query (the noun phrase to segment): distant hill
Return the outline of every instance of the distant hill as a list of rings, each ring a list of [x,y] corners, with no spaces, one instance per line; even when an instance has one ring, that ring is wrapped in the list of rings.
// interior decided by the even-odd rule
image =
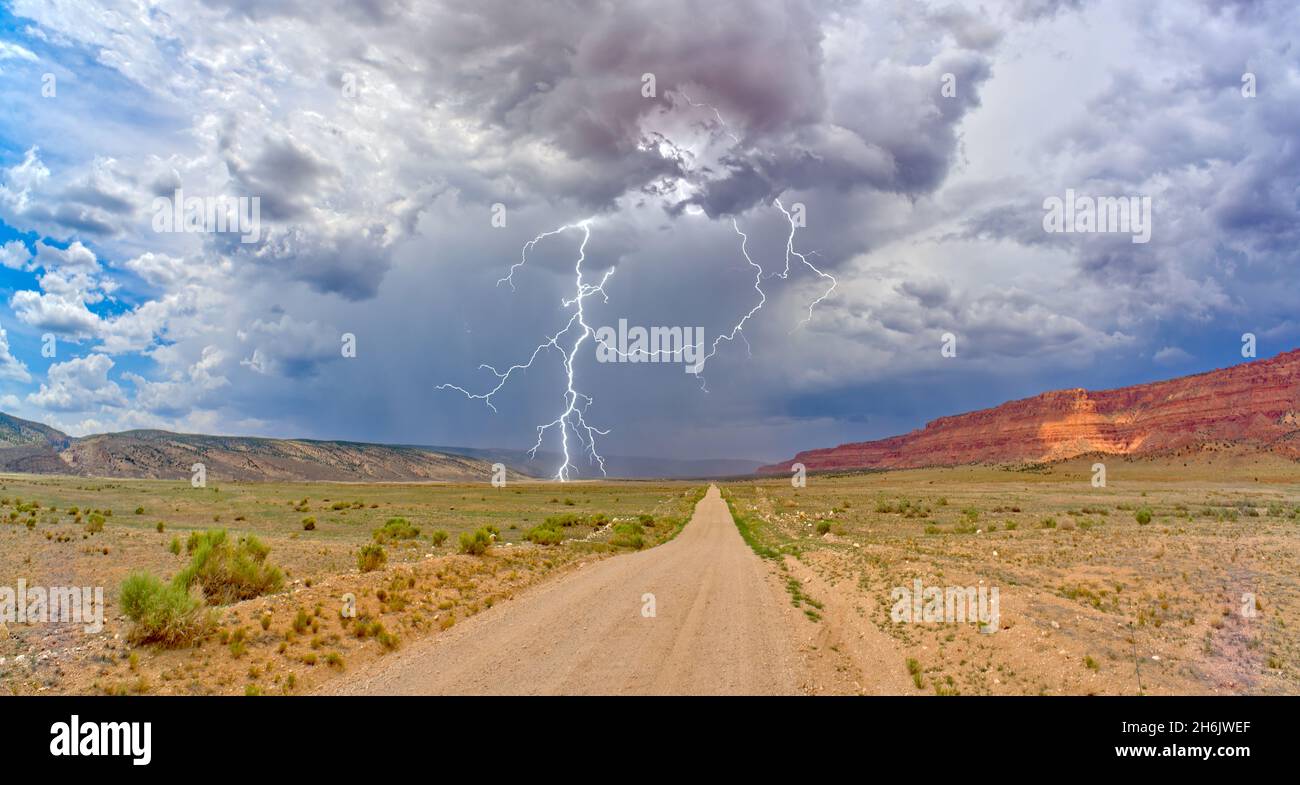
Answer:
[[[452,455],[423,447],[314,440],[212,436],[152,430],[136,430],[74,438],[51,427],[0,413],[0,471],[42,474],[64,474],[127,478],[188,479],[194,463],[203,463],[210,478],[218,480],[253,481],[487,481],[491,475],[491,463],[464,455]]]
[[[0,412],[0,449],[14,447],[65,447],[71,438],[55,429],[40,423],[25,420]]]
[[[1048,392],[988,409],[940,418],[911,433],[879,440],[801,452],[789,461],[763,467],[760,473],[787,473],[792,463],[802,463],[809,471],[869,468],[910,468],[978,463],[1044,462],[1091,454],[1156,455],[1229,447],[1265,451],[1294,460],[1300,458],[1300,349],[1275,356],[1201,374],[1104,391],[1073,389]]]
[[[740,476],[752,474],[762,466],[762,462],[743,459],[681,459],[609,455],[605,457],[606,475],[601,475],[598,467],[587,463],[585,459],[579,462],[580,476],[587,479],[602,477],[636,479],[686,479]],[[531,459],[526,450],[439,446],[429,447],[436,451],[483,459],[490,463],[500,462],[515,471],[537,477],[548,477],[553,475],[561,460],[560,454],[540,451]]]

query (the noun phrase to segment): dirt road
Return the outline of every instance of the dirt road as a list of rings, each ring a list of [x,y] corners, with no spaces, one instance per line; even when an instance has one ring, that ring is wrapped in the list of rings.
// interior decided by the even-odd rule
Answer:
[[[443,633],[413,644],[369,669],[342,677],[329,688],[333,693],[350,694],[789,694],[801,692],[801,665],[787,599],[765,565],[743,542],[715,485],[698,505],[691,520],[673,541],[648,550],[604,559],[481,613]]]

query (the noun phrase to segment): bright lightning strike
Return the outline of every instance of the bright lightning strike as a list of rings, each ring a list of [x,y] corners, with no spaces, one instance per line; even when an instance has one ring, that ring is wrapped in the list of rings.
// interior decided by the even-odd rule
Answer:
[[[535,457],[549,429],[559,429],[562,462],[553,478],[564,483],[571,479],[575,466],[569,450],[570,432],[575,437],[590,461],[597,464],[602,474],[606,474],[604,460],[597,448],[597,438],[610,432],[588,424],[585,414],[593,399],[579,391],[575,385],[575,368],[580,348],[594,332],[586,320],[584,301],[597,293],[607,302],[604,286],[614,271],[612,267],[604,273],[598,284],[585,283],[582,268],[590,235],[591,218],[538,235],[523,246],[520,261],[511,266],[509,274],[498,281],[498,285],[508,282],[514,289],[513,278],[515,271],[526,263],[528,253],[543,239],[576,229],[583,233],[575,266],[575,292],[572,298],[562,300],[563,308],[575,310],[562,330],[548,337],[533,350],[527,362],[513,365],[503,372],[488,364],[481,364],[479,369],[487,369],[498,379],[497,384],[485,393],[473,393],[458,385],[440,384],[436,388],[457,390],[471,400],[482,400],[492,411],[497,411],[492,399],[507,383],[514,372],[528,369],[543,351],[560,351],[567,381],[563,399],[566,405],[556,419],[537,427],[537,440],[529,452],[530,457]],[[564,344],[573,332],[572,344]]]
[[[732,328],[729,333],[720,334],[714,341],[710,350],[699,362],[696,367],[696,372],[699,376],[701,383],[701,389],[707,391],[707,383],[703,374],[704,364],[717,353],[719,345],[722,341],[734,342],[738,335],[746,342],[747,353],[749,349],[748,341],[743,332],[743,328],[748,320],[761,309],[766,302],[766,295],[761,286],[763,275],[763,268],[751,258],[747,248],[748,236],[739,227],[734,217],[732,221],[734,231],[741,237],[741,253],[749,264],[756,269],[754,287],[760,297],[759,302],[750,309]]]
[[[515,290],[514,273],[527,263],[528,255],[542,240],[574,230],[581,230],[582,238],[574,268],[575,280],[574,297],[562,300],[564,309],[573,308],[573,313],[564,327],[535,347],[527,361],[502,371],[489,364],[479,365],[496,376],[497,384],[485,393],[473,393],[459,385],[441,384],[436,388],[456,390],[472,400],[481,400],[495,412],[493,397],[507,384],[514,372],[529,369],[544,351],[560,352],[566,377],[563,411],[553,420],[537,427],[537,440],[528,455],[535,457],[550,429],[558,429],[563,461],[553,477],[560,482],[568,482],[576,468],[570,452],[569,438],[572,433],[590,463],[596,463],[605,475],[605,463],[597,448],[597,438],[610,432],[591,425],[586,421],[586,412],[594,400],[576,388],[575,371],[579,349],[590,338],[623,357],[639,354],[649,358],[682,353],[687,349],[623,352],[600,339],[586,321],[584,301],[597,293],[608,303],[604,286],[614,271],[612,267],[603,274],[598,284],[585,283],[582,271],[592,218],[572,224],[567,224],[536,236],[522,246],[519,261],[511,265],[507,274],[497,281],[497,287],[506,282]],[[715,338],[709,350],[690,370],[700,377],[701,389],[708,391],[703,371],[707,361],[715,356],[723,342],[744,341],[748,353],[750,348],[744,329],[748,321],[766,304],[767,296],[762,287],[764,269],[749,255],[747,235],[732,217],[732,228],[741,239],[740,250],[747,263],[755,269],[754,289],[759,295],[758,302],[727,331]],[[830,281],[830,288],[808,305],[808,315],[798,326],[811,322],[815,307],[828,298],[837,286],[837,280],[811,263],[806,254],[795,250],[794,241],[798,226],[794,217],[777,197],[773,202],[791,225],[786,244],[784,269],[771,277],[789,278],[792,255],[820,277]],[[726,123],[716,106],[693,101],[684,91],[678,91],[689,106],[711,110],[723,132],[737,144],[742,142]]]
[[[701,389],[707,391],[707,384],[703,375],[704,364],[717,353],[720,343],[724,341],[733,342],[739,337],[746,345],[748,353],[749,349],[748,341],[743,332],[744,325],[766,303],[766,295],[762,288],[763,268],[750,257],[747,248],[748,237],[739,227],[737,222],[733,217],[732,222],[734,231],[741,237],[741,251],[747,262],[756,269],[754,287],[759,295],[759,302],[734,325],[729,332],[720,334],[713,342],[708,353],[701,357],[690,371],[701,379]],[[685,346],[670,350],[659,349],[651,350],[638,349],[630,352],[625,352],[603,340],[599,336],[595,336],[595,340],[609,351],[621,357],[627,358],[635,356],[656,360],[665,357],[677,358],[687,350]],[[703,347],[695,346],[696,351]]]
[[[785,264],[782,272],[773,274],[785,280],[789,277],[791,256],[795,256],[805,265],[820,277],[830,281],[830,286],[824,293],[809,304],[807,317],[798,324],[795,329],[811,322],[815,307],[828,298],[837,286],[837,280],[831,275],[819,269],[809,261],[806,254],[796,251],[794,247],[795,235],[798,227],[794,218],[778,198],[773,203],[784,215],[790,226],[785,252]],[[766,298],[761,287],[761,281],[756,281],[755,287],[759,292],[761,298],[759,303],[737,323],[727,335],[715,340],[712,349],[705,359],[710,358],[716,353],[719,341],[725,339],[732,342],[738,334],[745,340],[748,351],[748,342],[741,330],[746,322],[765,303]],[[718,108],[712,104],[694,101],[684,90],[679,89],[675,92],[682,97],[689,106],[710,110],[721,128],[737,145],[742,141],[731,129]],[[758,267],[750,257],[745,247],[746,236],[741,233],[733,218],[733,226],[742,239],[742,253],[751,265]],[[697,370],[702,370],[704,364],[702,360],[697,366]]]
[[[791,255],[796,256],[808,267],[821,278],[830,280],[830,287],[819,297],[808,305],[808,317],[801,321],[799,327],[811,321],[815,307],[831,295],[837,285],[837,280],[829,274],[819,269],[808,260],[806,255],[794,250],[794,239],[796,231],[796,223],[793,217],[782,204],[778,197],[774,201],[775,206],[783,213],[790,225],[790,232],[787,238],[785,260],[785,269],[779,276],[784,279],[789,276],[790,259]]]
[[[750,345],[743,331],[746,324],[766,303],[767,297],[762,287],[763,269],[750,255],[747,247],[748,235],[740,229],[737,220],[732,218],[733,229],[741,239],[741,252],[747,263],[756,269],[754,288],[759,296],[758,302],[733,325],[730,330],[719,335],[713,342],[708,352],[697,361],[692,372],[699,376],[702,390],[708,392],[707,383],[703,373],[706,362],[716,355],[722,342],[734,342],[738,338],[745,343],[747,352],[750,353]],[[806,254],[795,250],[794,241],[798,226],[794,217],[777,198],[773,202],[789,223],[791,229],[787,238],[784,271],[773,273],[771,277],[789,278],[791,256],[797,258],[820,277],[831,282],[827,290],[808,305],[808,316],[798,324],[795,329],[811,321],[815,307],[828,298],[837,286],[837,280],[831,275],[819,269],[809,261]],[[605,349],[622,357],[638,356],[647,359],[661,359],[665,357],[677,357],[686,351],[686,347],[670,350],[639,350],[624,352],[597,337],[595,338]]]

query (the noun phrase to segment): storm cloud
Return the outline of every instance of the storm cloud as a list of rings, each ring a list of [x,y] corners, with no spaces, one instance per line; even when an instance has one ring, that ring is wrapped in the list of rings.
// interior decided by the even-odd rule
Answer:
[[[479,446],[528,447],[562,399],[562,367],[553,351],[511,380],[492,409],[437,385],[489,390],[497,378],[479,366],[518,364],[566,322],[582,232],[565,229],[538,241],[508,286],[498,284],[534,237],[587,220],[586,280],[610,272],[602,295],[587,300],[590,323],[701,327],[712,341],[762,304],[708,364],[706,385],[671,364],[601,364],[579,357],[588,416],[608,429],[607,452],[778,459],[797,449],[890,434],[940,415],[1046,389],[1136,382],[1233,362],[1243,331],[1260,334],[1262,354],[1291,348],[1300,181],[1299,11],[1290,2],[1018,0],[1014,3],[642,0],[355,2],[167,0],[141,15],[135,3],[17,1],[0,18],[0,85],[11,111],[0,124],[0,382],[11,412],[76,432],[129,426]],[[1066,192],[1152,196],[1154,225],[1148,245],[1118,235],[1045,233],[1042,201]],[[258,198],[261,224],[255,243],[229,232],[155,232],[153,214],[178,189],[197,197]],[[794,238],[776,200],[808,216]],[[787,252],[787,245],[837,282],[826,300],[827,280]],[[952,363],[938,353],[946,333],[959,339]],[[57,336],[58,356],[41,355],[44,335]]]

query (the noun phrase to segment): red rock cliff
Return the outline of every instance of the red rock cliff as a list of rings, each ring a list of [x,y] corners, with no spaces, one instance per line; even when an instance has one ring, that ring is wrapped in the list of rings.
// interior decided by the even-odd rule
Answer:
[[[992,408],[933,420],[920,430],[890,438],[801,452],[793,460],[761,468],[760,473],[788,472],[791,463],[803,463],[809,471],[857,468],[905,468],[972,463],[1008,463],[1064,459],[1087,453],[1154,454],[1212,442],[1229,442],[1271,447],[1292,457],[1300,457],[1300,349],[1273,357],[1183,378],[1097,392],[1077,389],[1054,391]]]

